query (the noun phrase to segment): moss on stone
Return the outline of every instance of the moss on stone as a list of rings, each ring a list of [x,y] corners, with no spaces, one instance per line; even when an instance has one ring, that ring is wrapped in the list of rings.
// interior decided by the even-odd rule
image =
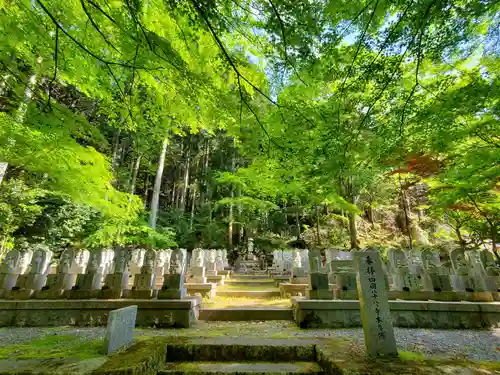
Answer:
[[[142,374],[146,375],[151,374],[156,374],[161,365],[165,361],[166,355],[166,340],[162,338],[150,338],[138,341],[133,344],[124,350],[112,354],[104,365],[91,373],[95,375],[104,375],[108,374],[119,375],[125,374],[136,375]]]
[[[103,355],[103,351],[104,341],[99,339],[95,340],[85,340],[77,336],[51,335],[43,338],[30,341],[21,344],[7,345],[0,347],[0,359],[46,359],[69,358],[77,358],[82,360],[86,359],[95,358]]]

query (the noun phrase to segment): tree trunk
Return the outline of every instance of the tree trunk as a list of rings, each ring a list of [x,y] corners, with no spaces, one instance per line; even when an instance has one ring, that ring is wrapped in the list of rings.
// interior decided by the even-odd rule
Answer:
[[[120,143],[120,141],[121,129],[118,129],[118,131],[115,135],[113,148],[112,157],[112,167],[115,168],[118,166],[119,157],[120,147],[119,149]]]
[[[316,206],[316,230],[317,244],[318,246],[321,245],[320,233],[319,216],[319,206]]]
[[[295,215],[297,230],[297,240],[300,240],[301,238],[301,233],[300,222],[299,217],[298,206],[296,206],[296,215]]]
[[[187,154],[187,158],[185,166],[184,177],[184,181],[183,188],[180,200],[180,208],[186,211],[185,206],[187,204],[186,200],[189,183],[190,160],[190,145],[188,144]]]
[[[163,141],[156,175],[151,202],[151,206],[149,222],[151,227],[154,228],[156,227],[157,216],[159,203],[159,198],[162,179],[165,161],[165,159],[168,143],[168,137],[165,137]]]
[[[8,163],[6,162],[0,162],[0,184],[1,184],[4,177],[6,173],[8,167]]]
[[[233,224],[234,220],[233,209],[233,205],[232,200],[229,207],[228,238],[228,244],[230,249],[233,249]],[[231,168],[231,172],[234,173],[235,167],[235,139],[233,136],[233,147],[232,151]],[[230,191],[231,198],[234,198],[234,188],[231,184],[231,193]]]
[[[351,249],[359,249],[359,245],[358,238],[356,223],[356,214],[349,211],[348,216],[349,229],[350,239]]]
[[[135,187],[138,173],[140,166],[142,155],[139,154],[136,159],[132,175],[132,179],[131,181],[129,193],[132,194],[136,193],[135,192]]]
[[[193,186],[191,196],[191,204],[190,223],[190,228],[192,231],[194,219],[195,206],[196,196],[196,186],[197,182],[195,179]]]

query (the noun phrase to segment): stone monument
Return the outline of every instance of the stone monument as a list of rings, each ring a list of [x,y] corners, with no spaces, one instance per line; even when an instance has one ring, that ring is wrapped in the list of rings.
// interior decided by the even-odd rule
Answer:
[[[129,276],[128,266],[131,259],[131,253],[129,249],[122,247],[117,247],[114,251],[112,273],[107,274],[104,279],[104,284],[98,298],[107,299],[118,299],[122,297],[123,290],[128,289],[130,274]]]
[[[63,251],[60,258],[56,271],[58,273],[48,275],[46,285],[36,294],[36,298],[45,299],[52,299],[65,298],[69,296],[71,290],[76,283],[77,277],[79,273],[84,272],[83,264],[85,259],[88,259],[90,251],[82,249],[78,250],[70,248]]]
[[[103,258],[105,251],[104,249],[91,250],[87,267],[85,274],[78,274],[75,286],[71,289],[70,296],[71,299],[85,299],[96,298],[101,289],[102,282],[106,265]]]
[[[11,291],[6,293],[7,298],[14,299],[28,299],[32,297],[34,293],[41,290],[46,283],[48,274],[50,270],[50,266],[52,255],[52,253],[46,245],[40,244],[36,244],[33,248],[33,254],[28,273],[18,277],[16,285]]]
[[[169,274],[165,274],[162,289],[158,293],[158,299],[179,299],[183,298],[187,295],[186,290],[184,286],[184,275],[183,270],[184,258],[184,254],[181,249],[177,249],[172,251],[172,255],[171,256]]]
[[[122,309],[112,310],[109,314],[104,343],[105,354],[109,354],[129,344],[133,341],[133,331],[134,331],[138,307],[137,305],[120,308]]]
[[[4,298],[5,292],[10,292],[16,285],[19,275],[24,273],[31,260],[33,254],[32,250],[25,248],[11,250],[7,253],[0,266],[0,298]]]
[[[355,261],[357,273],[357,278],[358,292],[360,303],[361,316],[367,353],[371,356],[398,356],[396,343],[393,330],[391,313],[389,309],[388,296],[382,268],[382,264],[379,252],[373,251],[366,251],[364,252],[356,252],[355,257]]]
[[[150,249],[145,252],[143,265],[141,268],[141,274],[135,275],[134,284],[132,290],[128,291],[128,297],[135,299],[150,299],[156,296],[156,276],[154,273],[154,267],[157,258],[157,254],[155,250]]]
[[[321,254],[319,250],[315,250],[313,251],[309,251],[308,256],[309,270],[310,268],[309,278],[310,282],[309,283],[310,287],[309,294],[309,299],[333,299],[333,293],[329,289],[328,275],[324,272],[324,268],[322,264],[322,258]]]

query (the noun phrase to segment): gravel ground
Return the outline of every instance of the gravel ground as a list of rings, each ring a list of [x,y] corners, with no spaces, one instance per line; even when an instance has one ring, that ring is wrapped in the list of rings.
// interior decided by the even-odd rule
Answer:
[[[395,328],[395,334],[399,350],[417,352],[427,355],[436,355],[446,357],[500,362],[500,329],[483,331],[475,330],[443,330]],[[283,321],[271,321],[267,322],[200,322],[191,329],[137,329],[136,334],[142,336],[208,336],[277,338],[296,337],[336,337],[351,338],[363,342],[363,333],[361,328],[345,329],[319,329],[301,330],[296,327],[293,322]],[[18,344],[51,335],[76,335],[88,340],[103,338],[105,331],[104,327],[90,328],[57,327],[59,328],[0,328],[0,345]]]

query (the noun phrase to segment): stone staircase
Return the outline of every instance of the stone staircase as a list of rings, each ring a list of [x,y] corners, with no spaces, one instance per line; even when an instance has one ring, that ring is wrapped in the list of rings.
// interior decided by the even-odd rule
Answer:
[[[157,374],[243,374],[277,374],[281,375],[290,374],[326,374],[317,362],[317,355],[314,340],[286,339],[256,339],[240,338],[236,339],[214,338],[194,338],[182,343],[167,343],[166,364]]]
[[[217,288],[217,295],[227,297],[243,297],[262,300],[263,299],[280,298],[280,293],[274,280],[267,275],[243,274],[233,274],[229,280],[224,285]],[[293,320],[292,308],[278,307],[250,307],[208,308],[201,308],[199,312],[199,319],[209,321],[256,321],[279,320]]]

